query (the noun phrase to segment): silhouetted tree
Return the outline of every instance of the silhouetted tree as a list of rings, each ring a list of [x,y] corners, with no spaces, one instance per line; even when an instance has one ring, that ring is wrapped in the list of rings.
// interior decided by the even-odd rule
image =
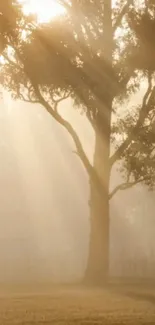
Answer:
[[[42,104],[55,120],[63,126],[69,133],[74,141],[78,154],[88,173],[90,180],[90,209],[91,231],[88,263],[86,273],[86,280],[96,283],[101,283],[108,276],[109,262],[109,200],[118,191],[131,187],[139,182],[143,182],[153,188],[155,177],[155,155],[154,122],[155,111],[154,106],[155,100],[154,75],[154,41],[150,33],[151,28],[155,29],[154,2],[142,2],[141,6],[137,5],[137,1],[127,1],[125,5],[123,0],[117,1],[112,5],[110,0],[90,1],[80,1],[76,0],[68,2],[61,0],[66,9],[66,15],[47,24],[40,25],[23,16],[18,22],[16,29],[18,36],[14,39],[7,33],[7,44],[3,49],[4,62],[1,68],[1,76],[4,88],[12,92],[14,98],[18,98],[28,102]],[[71,124],[62,117],[58,109],[58,103],[69,96],[73,98],[75,105],[83,109],[94,130],[95,136],[95,149],[93,166],[88,159],[78,136]],[[129,109],[118,118],[123,103],[125,103],[131,94],[139,90],[142,78],[148,85],[142,103]],[[124,183],[119,185],[109,193],[111,169],[116,162],[121,162],[120,168],[125,178]],[[115,152],[111,153],[110,146],[112,141]],[[112,123],[112,113],[116,122]]]

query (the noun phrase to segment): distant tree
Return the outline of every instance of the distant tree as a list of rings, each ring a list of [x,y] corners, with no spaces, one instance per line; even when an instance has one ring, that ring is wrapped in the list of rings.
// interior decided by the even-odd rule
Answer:
[[[117,191],[127,189],[138,183],[143,182],[153,189],[155,178],[155,139],[154,135],[155,129],[155,98],[154,73],[155,69],[153,52],[155,47],[154,41],[150,30],[155,30],[155,5],[152,0],[142,1],[140,6],[137,0],[125,2],[121,0],[117,1],[112,5],[110,0],[86,1],[60,1],[66,7],[66,15],[47,24],[38,25],[36,21],[32,23],[31,17],[25,17],[20,10],[21,18],[17,21],[16,30],[18,37],[13,37],[7,31],[7,42],[2,53],[4,61],[1,66],[1,81],[4,87],[12,93],[13,97],[29,102],[42,104],[55,120],[63,126],[70,134],[75,144],[77,152],[89,176],[91,193],[90,198],[90,217],[91,227],[89,255],[85,279],[96,284],[105,281],[108,275],[109,265],[109,201]],[[71,124],[62,117],[58,109],[59,102],[68,97],[72,98],[76,107],[83,109],[93,128],[95,136],[95,148],[93,165],[92,166],[84,151],[79,137]],[[126,105],[128,98],[140,89],[142,79],[146,82],[146,90],[141,105],[135,105],[121,114],[122,104]],[[124,182],[109,192],[111,170],[116,162],[120,162],[120,169],[123,173]],[[115,152],[111,154],[111,143],[115,148]],[[112,115],[115,119],[112,124]],[[15,3],[11,2],[14,9]]]

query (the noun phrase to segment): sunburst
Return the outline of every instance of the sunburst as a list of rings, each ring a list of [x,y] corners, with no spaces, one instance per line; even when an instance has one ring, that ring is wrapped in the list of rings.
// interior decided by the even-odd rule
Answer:
[[[39,22],[47,22],[56,17],[64,14],[65,13],[65,9],[55,0],[20,0],[20,2],[23,2],[23,8],[25,13],[28,14],[36,14]]]

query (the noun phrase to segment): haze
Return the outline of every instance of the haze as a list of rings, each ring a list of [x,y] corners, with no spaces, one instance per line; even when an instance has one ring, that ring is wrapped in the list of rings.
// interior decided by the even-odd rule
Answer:
[[[0,106],[0,157],[1,161],[0,178],[1,185],[0,202],[0,274],[1,282],[10,281],[27,281],[38,280],[62,282],[67,281],[71,282],[81,278],[85,269],[88,251],[89,229],[89,208],[87,203],[89,199],[89,186],[87,177],[79,159],[74,152],[74,145],[64,130],[51,117],[42,107],[12,101],[6,92]],[[136,216],[130,208],[131,204],[141,187],[138,187],[117,195],[111,206],[111,253],[113,257],[112,269],[114,274],[121,274],[123,261],[128,253],[128,258],[151,261],[155,251],[153,236],[154,220],[153,210],[154,206],[154,192],[146,196],[147,190],[143,188],[141,196],[137,194],[135,201],[136,205],[140,203]],[[78,131],[83,141],[85,149],[91,161],[93,149],[93,133],[90,126],[84,116],[80,115],[78,111],[71,109],[72,102],[68,100],[63,103],[62,108],[66,117],[73,121],[75,128],[79,127]],[[111,182],[116,184],[120,177],[115,171]]]

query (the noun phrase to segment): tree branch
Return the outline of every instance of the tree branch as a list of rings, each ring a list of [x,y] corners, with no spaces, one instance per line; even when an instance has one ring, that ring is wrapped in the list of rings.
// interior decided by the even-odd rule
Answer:
[[[39,104],[41,103],[37,100],[29,99],[25,98],[25,96],[21,93],[19,93],[19,99],[20,99],[25,102],[28,103],[35,104]]]
[[[112,168],[113,164],[118,160],[120,159],[124,151],[128,148],[132,141],[136,136],[138,132],[139,128],[143,123],[149,111],[149,105],[152,99],[155,94],[155,88],[154,86],[152,90],[152,81],[151,76],[149,76],[148,81],[148,88],[144,96],[142,105],[137,122],[133,129],[129,135],[126,139],[115,152],[110,158],[110,168]]]
[[[32,90],[39,103],[40,104],[44,107],[55,120],[67,130],[71,137],[76,147],[76,153],[80,158],[80,159],[84,166],[88,174],[92,179],[96,185],[99,192],[99,194],[104,193],[105,192],[100,189],[104,190],[104,185],[102,181],[91,164],[89,160],[86,155],[79,137],[74,129],[71,124],[60,115],[57,110],[56,105],[58,105],[58,102],[54,103],[53,107],[46,101],[39,88],[39,85],[35,83],[33,77],[30,72],[26,67],[21,55],[19,49],[14,47],[17,57],[22,64],[23,66],[24,71],[27,76],[31,86]],[[83,93],[79,93],[79,97],[84,100]],[[78,75],[80,83],[81,83],[82,79],[81,80],[81,75],[82,74]],[[83,101],[85,105],[85,101],[83,100]],[[59,102],[60,103],[61,99]]]
[[[141,183],[147,179],[149,177],[142,177],[144,178],[140,178],[139,180],[132,182],[126,182],[119,185],[115,187],[109,195],[109,200],[113,198],[116,193],[121,190],[124,190],[129,189],[138,184]]]
[[[71,137],[76,147],[77,153],[77,154],[80,158],[88,174],[89,175],[93,175],[99,185],[101,185],[99,180],[95,172],[93,167],[89,161],[86,154],[85,153],[81,142],[79,137],[74,129],[71,124],[60,115],[57,110],[57,106],[61,101],[61,99],[55,102],[53,108],[52,107],[44,98],[41,93],[39,89],[39,86],[34,83],[32,78],[31,77],[31,76],[25,67],[25,65],[23,62],[22,58],[18,49],[14,48],[19,59],[19,60],[23,65],[24,70],[28,78],[29,79],[35,94],[36,98],[38,98],[38,102],[45,107],[45,108],[53,118],[67,130]]]
[[[92,171],[93,168],[88,159],[85,153],[79,137],[74,129],[71,124],[60,115],[56,109],[56,105],[53,109],[51,106],[44,98],[41,93],[38,87],[39,86],[33,85],[34,90],[40,104],[43,105],[53,118],[66,129],[72,138],[76,147],[77,153],[81,159],[81,160],[89,175]],[[57,105],[59,104],[61,100],[57,100],[59,101],[54,104]]]
[[[58,107],[59,103],[60,103],[65,100],[69,98],[70,97],[72,92],[70,90],[67,94],[63,94],[65,95],[60,98],[56,100],[52,97],[52,101],[54,102],[54,109],[58,114],[58,109],[57,111]]]

